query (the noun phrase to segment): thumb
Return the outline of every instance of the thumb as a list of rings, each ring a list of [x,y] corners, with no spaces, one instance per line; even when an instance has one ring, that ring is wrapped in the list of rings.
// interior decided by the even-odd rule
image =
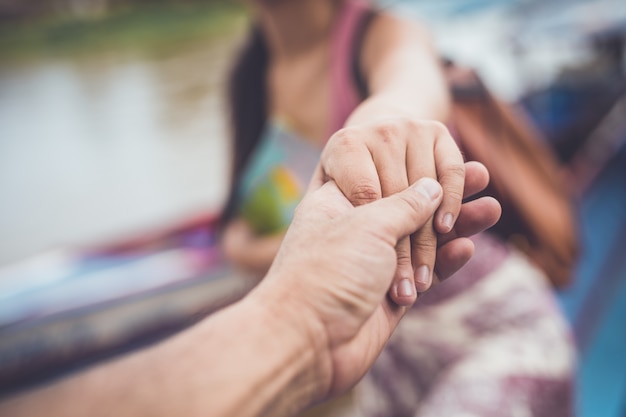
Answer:
[[[439,183],[432,178],[424,177],[403,191],[361,207],[362,216],[359,220],[373,227],[380,232],[381,236],[392,238],[396,241],[413,233],[424,225],[433,215],[442,200],[442,189]]]

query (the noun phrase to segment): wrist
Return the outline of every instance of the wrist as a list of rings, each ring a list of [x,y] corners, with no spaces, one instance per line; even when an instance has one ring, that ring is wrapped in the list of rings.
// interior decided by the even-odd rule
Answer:
[[[267,276],[260,285],[242,301],[251,317],[262,326],[265,337],[276,338],[279,350],[286,357],[298,358],[289,362],[293,365],[290,381],[285,386],[280,399],[288,408],[290,404],[297,404],[298,408],[291,411],[298,411],[325,398],[330,388],[332,380],[332,370],[328,340],[325,328],[321,321],[302,303],[298,302],[292,290],[283,285],[274,285],[275,280]],[[273,415],[284,415],[281,413],[269,413]]]
[[[352,113],[346,121],[345,126],[353,126],[365,124],[369,124],[383,120],[393,119],[398,117],[415,118],[418,116],[413,108],[400,105],[395,102],[392,97],[386,97],[382,94],[378,94],[367,99],[356,109]]]
[[[433,106],[431,102],[426,106],[417,105],[413,101],[407,102],[400,101],[392,94],[379,93],[369,97],[364,101],[355,109],[346,122],[345,127],[363,124],[369,124],[383,120],[400,117],[421,120],[429,120],[446,121],[449,116],[449,107],[447,99],[439,106]]]

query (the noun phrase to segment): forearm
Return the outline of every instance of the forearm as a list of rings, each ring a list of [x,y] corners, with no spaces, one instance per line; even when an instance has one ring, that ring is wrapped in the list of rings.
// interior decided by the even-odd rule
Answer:
[[[388,118],[403,117],[408,117],[426,120],[432,120],[444,122],[448,119],[449,111],[449,98],[446,91],[433,89],[432,94],[428,95],[412,94],[408,91],[400,92],[391,89],[372,95],[362,102],[352,113],[344,125],[349,126],[369,123]]]
[[[0,415],[27,416],[37,415],[60,416],[171,416],[175,415],[196,416],[234,416],[285,415],[296,412],[310,400],[317,387],[315,375],[310,375],[315,354],[309,339],[301,334],[299,328],[283,320],[274,320],[267,310],[249,301],[243,301],[213,316],[159,345],[97,367],[39,390],[23,394],[0,405]]]
[[[203,415],[209,410],[217,416],[288,416],[295,415],[320,395],[320,387],[323,379],[318,366],[320,351],[307,325],[303,321],[303,316],[286,308],[287,304],[274,297],[273,290],[262,284],[212,326],[210,334],[218,336],[207,352],[217,352],[210,360],[211,386],[208,392],[211,399]],[[207,390],[201,394],[206,398]]]
[[[407,21],[383,14],[375,20],[366,40],[366,46],[361,57],[361,67],[366,79],[370,96],[357,107],[348,120],[346,125],[360,124],[391,117],[406,116],[421,119],[447,121],[450,104],[450,98],[440,59],[426,30],[414,22]]]

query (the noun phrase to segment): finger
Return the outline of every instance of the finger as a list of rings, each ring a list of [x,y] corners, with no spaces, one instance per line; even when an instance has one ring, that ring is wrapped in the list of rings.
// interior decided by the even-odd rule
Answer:
[[[435,265],[435,275],[434,282],[445,279],[457,271],[473,256],[474,248],[472,241],[467,238],[492,226],[497,222],[500,216],[501,210],[499,203],[494,199],[490,197],[482,197],[482,198],[463,204],[457,221],[451,232],[439,237],[439,248],[437,252],[437,257]]]
[[[431,286],[433,278],[433,272],[436,259],[437,239],[437,235],[433,226],[433,218],[431,217],[428,221],[418,232],[411,236],[411,249],[413,265],[413,271],[416,289],[417,293],[421,293],[427,291]]]
[[[444,280],[456,272],[470,260],[474,253],[474,244],[469,238],[458,238],[440,247],[437,252],[437,261],[435,271],[438,280]]]
[[[489,173],[485,166],[479,162],[475,161],[470,161],[465,163],[465,180],[463,194],[463,199],[469,198],[485,189],[489,182]]]
[[[296,209],[296,213],[293,218],[305,217],[311,219],[325,219],[338,217],[349,210],[354,208],[339,189],[334,181],[330,180],[323,180],[323,183],[316,189],[318,183],[310,182],[309,190],[301,202]]]
[[[397,264],[393,280],[389,294],[392,301],[399,306],[409,306],[413,304],[417,298],[417,292],[411,259],[411,241],[409,236],[401,239],[396,246]]]
[[[501,206],[493,197],[482,197],[480,198],[463,204],[457,221],[451,232],[439,236],[439,245],[441,246],[451,241],[460,237],[468,237],[481,232],[495,225],[501,216]]]
[[[411,237],[411,255],[413,270],[413,274],[417,292],[424,292],[430,287],[432,280],[432,272],[435,264],[437,243],[437,236],[432,223],[433,219],[429,219],[426,225],[413,235]],[[427,137],[409,141],[407,148],[407,170],[409,181],[414,182],[421,178],[427,177],[436,178],[436,174],[435,163],[432,157],[432,149],[428,149],[427,142],[431,138]],[[427,135],[431,132],[425,132]]]
[[[449,242],[460,237],[468,237],[481,232],[495,225],[499,219],[501,214],[501,208],[498,202],[494,199],[490,197],[483,197],[476,200],[464,203],[461,207],[460,213],[454,228],[448,233],[439,236],[438,243],[440,248]],[[480,192],[488,185],[489,179],[488,171],[484,165],[476,161],[465,162],[466,174],[464,189],[464,198],[468,198]],[[436,264],[442,262],[438,254]]]
[[[389,196],[406,189],[409,185],[406,167],[406,163],[397,163],[406,161],[406,146],[404,141],[400,139],[401,132],[387,126],[380,126],[376,136],[372,136],[367,144],[377,171],[383,197]],[[411,260],[411,247],[410,238],[406,237],[400,240],[396,246],[397,264],[392,285],[389,294],[391,300],[400,306],[409,306],[413,304],[417,297]]]
[[[452,229],[460,211],[464,192],[465,172],[465,166],[461,152],[453,139],[444,125],[436,125],[436,140],[434,148],[434,155],[436,163],[437,177],[444,191],[443,201],[435,216],[435,229],[440,233],[447,233]]]
[[[339,188],[350,202],[356,207],[382,198],[382,192],[375,164],[369,150],[362,139],[354,138],[356,134],[354,130],[343,129],[332,136],[322,152],[321,165],[325,177],[334,180]]]
[[[442,193],[441,187],[434,179],[424,178],[412,186],[401,192],[368,205],[358,208],[355,217],[357,223],[373,228],[376,235],[386,240],[395,247],[398,241],[420,229],[429,220],[441,201]]]

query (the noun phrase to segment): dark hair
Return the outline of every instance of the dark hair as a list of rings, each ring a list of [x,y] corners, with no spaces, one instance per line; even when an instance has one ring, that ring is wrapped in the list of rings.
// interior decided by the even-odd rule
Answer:
[[[221,217],[221,222],[222,227],[235,216],[237,207],[237,188],[244,169],[252,153],[259,141],[267,118],[267,91],[266,80],[269,57],[267,45],[259,27],[255,25],[251,30],[245,43],[232,69],[228,85],[227,95],[230,121],[232,165],[229,193]]]
[[[266,42],[258,25],[253,25],[247,40],[237,58],[231,72],[228,87],[228,104],[230,116],[232,162],[231,180],[228,197],[221,215],[220,223],[222,227],[236,215],[237,205],[237,191],[242,173],[253,151],[259,142],[267,117],[268,96],[266,79],[269,59],[269,52]],[[376,10],[368,10],[358,24],[354,41],[351,71],[361,101],[369,95],[366,81],[361,71],[359,63],[360,52],[366,30],[377,14]]]

